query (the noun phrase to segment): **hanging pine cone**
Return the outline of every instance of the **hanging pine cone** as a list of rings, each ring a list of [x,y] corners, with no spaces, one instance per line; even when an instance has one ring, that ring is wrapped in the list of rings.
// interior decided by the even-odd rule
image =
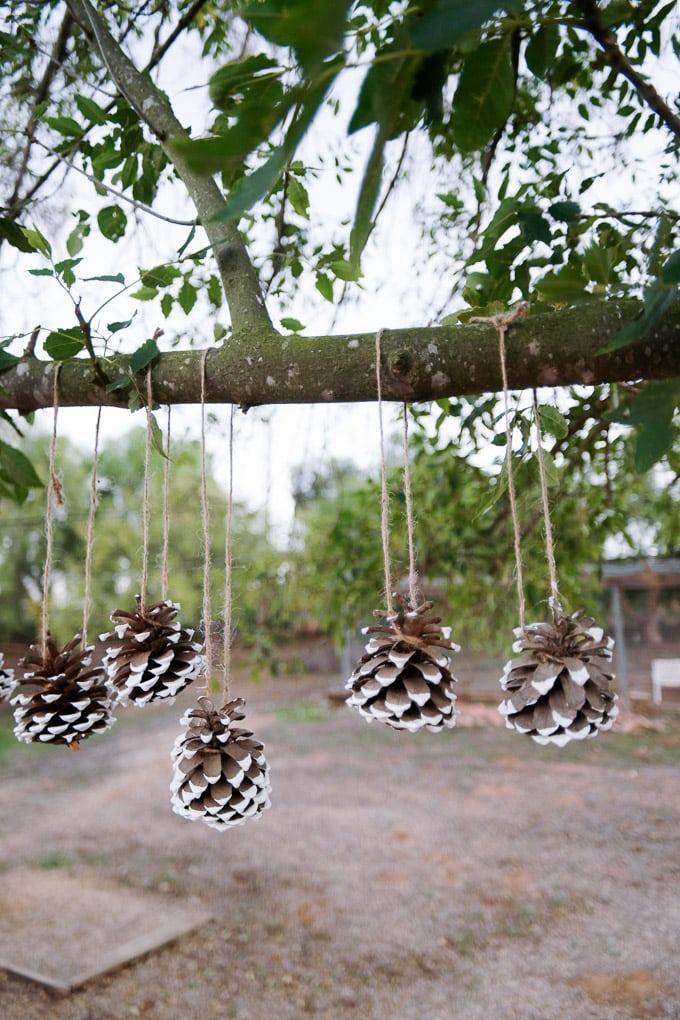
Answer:
[[[0,703],[10,696],[15,686],[14,671],[8,667],[4,667],[4,656],[0,651]]]
[[[614,640],[580,610],[568,615],[551,599],[552,622],[534,623],[515,631],[517,638],[512,650],[522,654],[505,664],[501,685],[506,693],[498,710],[506,717],[506,727],[528,735],[539,744],[555,744],[562,747],[572,740],[595,736],[600,730],[610,730],[619,712],[611,663]]]
[[[460,648],[450,641],[450,628],[439,627],[440,617],[427,616],[433,604],[429,601],[413,608],[404,596],[395,595],[400,607],[393,613],[378,611],[374,614],[383,618],[385,622],[378,626],[364,628],[363,633],[372,635],[366,646],[366,651],[345,686],[351,693],[346,703],[357,709],[367,721],[379,720],[396,729],[414,732],[424,728],[434,732],[455,726],[457,715],[453,685],[457,680],[449,670],[450,657],[441,650],[457,652]]]
[[[15,728],[14,733],[17,739],[26,743],[39,742],[67,745],[76,750],[80,742],[93,734],[101,733],[108,729],[115,721],[111,714],[112,693],[102,666],[91,667],[93,646],[79,647],[82,639],[80,633],[60,649],[53,638],[48,635],[44,658],[41,643],[37,642],[30,646],[29,654],[20,662],[26,671],[16,684],[11,703],[14,707]]]
[[[197,707],[189,709],[180,721],[188,729],[179,735],[173,747],[173,775],[171,786],[173,812],[190,820],[203,820],[207,825],[220,830],[242,824],[249,818],[258,818],[262,811],[270,807],[270,792],[269,767],[265,758],[263,745],[253,737],[252,731],[233,725],[244,719],[244,699],[234,699],[217,711],[207,697],[201,697]]]
[[[130,700],[140,707],[152,701],[168,700],[171,704],[179,693],[204,671],[205,664],[200,645],[193,642],[193,630],[183,629],[176,618],[180,605],[167,600],[153,604],[142,609],[140,596],[136,596],[137,610],[133,613],[115,609],[110,618],[116,625],[112,632],[101,635],[101,640],[108,642],[104,662],[110,680],[118,692],[119,701],[124,704]]]

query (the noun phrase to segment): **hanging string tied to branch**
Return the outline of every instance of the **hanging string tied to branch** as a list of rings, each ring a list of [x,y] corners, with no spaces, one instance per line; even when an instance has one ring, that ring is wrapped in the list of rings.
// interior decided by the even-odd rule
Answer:
[[[47,646],[49,631],[49,593],[53,551],[53,518],[54,504],[63,505],[63,489],[56,473],[57,431],[59,404],[58,382],[61,365],[57,363],[54,368],[53,383],[53,425],[49,449],[48,478],[45,519],[46,543],[46,550],[42,584],[41,623],[41,648],[43,659],[47,658]]]
[[[86,537],[83,620],[82,625],[82,640],[83,646],[87,645],[87,638],[92,607],[92,569],[94,542],[94,529],[98,500],[98,466],[100,429],[102,413],[101,405],[98,410],[96,419],[90,487]]]
[[[381,529],[386,606],[388,614],[393,614],[389,528],[390,498],[387,484],[383,419],[381,367],[381,343],[384,330],[380,329],[376,334],[375,341],[375,360],[380,450],[381,504]]]
[[[206,366],[209,349],[205,349],[201,359],[201,504],[203,555],[203,596],[202,609],[203,621],[206,688],[209,689],[213,668],[211,630],[212,615],[210,581],[211,556],[210,551],[210,528],[207,483],[206,448]]]
[[[543,444],[543,438],[536,390],[532,389],[533,416],[537,439],[537,451],[545,534],[546,556],[548,564],[552,605],[556,607],[560,605],[560,597],[558,585],[556,561],[554,547],[554,539],[550,509],[547,477]]]
[[[523,567],[521,551],[521,538],[514,476],[512,446],[513,430],[509,399],[509,390],[506,353],[506,334],[512,324],[526,315],[527,308],[525,304],[520,304],[513,311],[488,317],[472,317],[471,322],[489,323],[494,326],[498,335],[500,364],[503,390],[504,412],[506,439],[506,466],[508,481],[508,490],[513,532],[516,583],[517,589],[519,620],[520,626],[523,630],[525,623],[525,599],[523,577]]]
[[[163,521],[162,544],[161,573],[161,597],[163,601],[167,600],[169,581],[169,546],[170,524],[169,501],[170,477],[171,433],[171,405],[167,405],[167,412],[165,454],[163,470]]]
[[[419,601],[419,581],[416,563],[415,538],[415,522],[412,489],[411,470],[409,450],[408,406],[404,401],[403,408],[404,423],[403,438],[403,464],[408,544],[409,562],[409,600],[411,607],[415,609]]]
[[[233,584],[233,459],[234,445],[234,405],[231,405],[229,419],[228,444],[228,473],[226,506],[224,611],[223,662],[223,700],[225,705],[230,701],[232,672],[232,630]]]
[[[150,507],[149,484],[153,424],[152,415],[153,396],[152,391],[151,369],[149,365],[146,378],[146,428],[144,462],[143,486],[142,525],[143,532],[142,545],[142,567],[140,585],[140,612],[144,613],[146,606],[148,582],[150,519]]]

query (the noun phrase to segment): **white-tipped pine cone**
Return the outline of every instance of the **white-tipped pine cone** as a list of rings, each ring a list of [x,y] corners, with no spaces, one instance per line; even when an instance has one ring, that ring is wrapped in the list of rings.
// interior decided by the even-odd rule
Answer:
[[[424,728],[434,732],[455,726],[458,713],[455,707],[456,699],[453,686],[456,680],[449,670],[450,656],[445,652],[458,652],[460,647],[450,641],[450,628],[439,627],[440,618],[427,615],[433,604],[428,602],[413,608],[403,596],[395,595],[400,607],[393,613],[375,612],[384,619],[383,625],[364,628],[363,633],[371,635],[366,647],[366,651],[345,686],[351,692],[346,703],[357,710],[368,721],[378,720],[396,729],[414,732]]]
[[[48,636],[44,658],[40,642],[31,645],[29,653],[20,663],[26,670],[16,684],[11,703],[14,708],[15,727],[14,734],[19,741],[61,744],[77,749],[81,741],[92,735],[106,731],[115,721],[111,713],[113,694],[102,666],[91,667],[93,646],[79,648],[82,638],[79,634],[61,648]]]
[[[13,691],[16,684],[14,676],[14,671],[8,667],[4,667],[4,656],[0,651],[0,703],[4,700],[9,698]]]
[[[116,609],[110,617],[116,626],[112,632],[100,636],[107,643],[104,666],[122,704],[132,701],[138,706],[162,700],[172,703],[177,695],[205,670],[205,661],[201,651],[201,645],[193,642],[193,630],[183,629],[177,619],[179,604],[166,600],[141,608],[141,598],[136,596],[137,610],[132,613]]]
[[[529,735],[540,745],[553,744],[562,747],[571,741],[596,736],[598,732],[610,730],[619,712],[611,663],[614,640],[580,610],[568,615],[551,599],[553,621],[536,623],[514,630],[518,639],[512,647],[520,656],[507,662],[500,683],[506,694],[498,709],[505,718],[507,727]]]
[[[188,728],[177,737],[172,751],[173,775],[171,786],[171,802],[174,813],[190,820],[200,820],[211,827],[221,830],[242,824],[250,818],[258,818],[270,805],[271,789],[268,764],[264,755],[264,745],[254,738],[252,732],[234,725],[244,719],[244,699],[235,699],[217,710],[208,698],[200,697],[197,706],[188,710],[180,721]]]

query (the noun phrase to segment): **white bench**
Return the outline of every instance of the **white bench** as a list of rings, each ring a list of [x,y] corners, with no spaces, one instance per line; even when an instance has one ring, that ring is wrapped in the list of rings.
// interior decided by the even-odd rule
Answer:
[[[662,687],[669,687],[680,688],[680,659],[654,659],[651,664],[653,700],[655,704],[660,704],[662,700]]]

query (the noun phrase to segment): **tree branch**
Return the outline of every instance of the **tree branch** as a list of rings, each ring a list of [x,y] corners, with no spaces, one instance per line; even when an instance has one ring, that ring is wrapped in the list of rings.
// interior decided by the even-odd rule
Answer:
[[[11,207],[16,203],[28,168],[31,150],[38,121],[36,112],[49,94],[53,80],[61,66],[66,50],[67,42],[73,26],[73,19],[69,10],[63,18],[46,67],[41,80],[35,92],[32,110],[26,128],[26,139],[19,168],[8,204]]]
[[[234,332],[238,334],[273,333],[273,328],[265,307],[256,272],[249,258],[237,225],[232,222],[215,222],[214,218],[225,206],[224,198],[213,178],[198,175],[190,169],[185,159],[169,145],[170,138],[189,137],[165,97],[156,86],[137,69],[115,41],[102,17],[87,0],[67,0],[67,4],[74,18],[97,49],[117,89],[157,138],[191,197],[214,252],[228,303]]]
[[[623,75],[632,85],[648,106],[653,110],[676,137],[680,137],[680,117],[672,110],[650,82],[634,68],[630,61],[620,48],[616,36],[606,24],[596,0],[577,0],[577,5],[583,14],[585,27],[602,48],[607,62],[615,72]]]
[[[512,387],[561,386],[680,376],[680,304],[676,304],[642,342],[599,357],[598,350],[628,321],[641,311],[638,302],[592,302],[571,309],[531,316],[514,326],[507,338],[509,383]],[[206,401],[252,405],[285,403],[374,401],[375,397],[375,344],[373,332],[353,335],[311,337],[267,335],[235,335],[224,347],[211,350],[206,367]],[[383,335],[383,395],[386,400],[413,401],[500,391],[501,383],[496,330],[488,324],[467,324],[458,326],[386,330]],[[51,406],[54,362],[26,359],[0,376],[0,408],[28,411]],[[153,393],[159,403],[180,404],[200,402],[200,350],[185,350],[162,354],[153,365]],[[91,359],[63,361],[59,386],[61,406],[127,406],[127,391],[106,392],[97,381]],[[129,358],[114,359],[121,372],[128,370]]]

